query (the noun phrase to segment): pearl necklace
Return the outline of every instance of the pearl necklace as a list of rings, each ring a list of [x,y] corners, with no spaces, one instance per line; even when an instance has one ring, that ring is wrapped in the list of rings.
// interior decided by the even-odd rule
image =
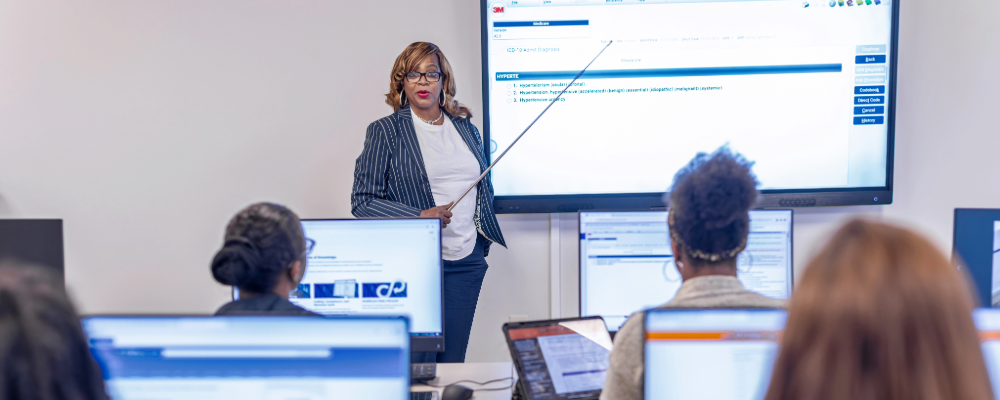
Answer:
[[[442,111],[439,116],[439,117],[432,121],[427,120],[422,118],[418,116],[416,117],[425,123],[432,125],[435,125],[443,118],[444,114]]]

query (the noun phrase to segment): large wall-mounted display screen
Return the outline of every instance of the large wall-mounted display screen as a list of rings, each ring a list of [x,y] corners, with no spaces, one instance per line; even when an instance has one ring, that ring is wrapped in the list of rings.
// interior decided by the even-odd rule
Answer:
[[[699,152],[710,152],[725,144],[756,162],[754,168],[767,199],[785,206],[870,204],[891,203],[896,13],[897,0],[660,0],[483,1],[484,134],[495,159],[610,40],[612,44],[493,170],[493,179],[499,212],[550,212],[592,208],[640,208],[659,205],[659,195],[667,189],[675,172]]]

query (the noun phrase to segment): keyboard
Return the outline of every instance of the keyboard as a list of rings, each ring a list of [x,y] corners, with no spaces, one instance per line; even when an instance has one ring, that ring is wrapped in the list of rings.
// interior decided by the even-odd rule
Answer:
[[[431,380],[436,378],[436,363],[411,363],[411,381],[422,381]]]
[[[438,396],[437,397],[437,392],[410,392],[410,400],[437,400]]]

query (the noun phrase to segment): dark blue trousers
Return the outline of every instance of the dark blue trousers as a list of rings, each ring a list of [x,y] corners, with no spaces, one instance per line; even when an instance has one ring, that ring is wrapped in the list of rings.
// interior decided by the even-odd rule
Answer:
[[[481,235],[477,235],[476,245],[472,253],[463,259],[455,261],[443,261],[444,280],[443,285],[445,351],[441,353],[413,353],[413,362],[464,363],[476,308],[483,281],[488,268],[484,253],[484,246],[488,240]]]

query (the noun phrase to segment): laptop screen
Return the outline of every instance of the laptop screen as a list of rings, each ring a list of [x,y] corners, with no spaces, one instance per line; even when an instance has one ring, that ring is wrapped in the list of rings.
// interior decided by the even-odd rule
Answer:
[[[1000,309],[992,309],[982,308],[974,311],[973,315],[974,321],[980,333],[981,343],[984,358],[989,376],[992,383],[995,398],[1000,399]]]
[[[300,399],[305,400],[337,398],[408,399],[409,379],[409,337],[405,319],[346,319],[311,317],[86,317],[82,322],[90,341],[91,351],[101,366],[110,396],[118,400],[141,399],[183,400],[192,399]]]
[[[752,400],[763,399],[769,383],[771,372],[779,347],[780,334],[784,327],[787,313],[783,310],[672,310],[650,310],[646,315],[645,371],[645,400],[660,399],[684,400],[689,399]]]
[[[681,285],[681,278],[674,264],[666,220],[667,211],[641,211],[637,212],[580,212],[580,309],[583,316],[602,316],[611,331],[617,331],[625,322],[628,316],[638,311],[654,308],[669,302]],[[792,210],[751,210],[750,215],[750,232],[746,249],[739,256],[737,262],[738,278],[747,289],[777,299],[789,299],[792,288]]]
[[[526,395],[531,399],[596,399],[604,385],[612,343],[603,321],[598,318],[518,324],[506,327],[505,331],[515,359],[520,377],[525,380]]]

